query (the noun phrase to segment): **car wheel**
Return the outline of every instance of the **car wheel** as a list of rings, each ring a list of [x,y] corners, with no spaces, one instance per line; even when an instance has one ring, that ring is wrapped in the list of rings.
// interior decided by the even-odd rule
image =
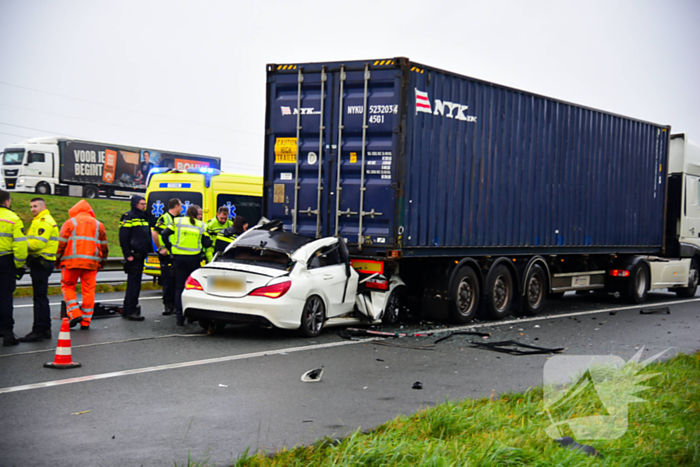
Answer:
[[[399,321],[402,314],[402,310],[405,306],[405,296],[403,287],[396,287],[391,293],[387,301],[382,318],[382,324],[394,324]]]
[[[319,335],[322,329],[325,317],[325,306],[322,299],[318,296],[310,296],[307,300],[302,311],[300,331],[305,337],[315,337]]]
[[[697,260],[693,259],[690,266],[689,276],[688,287],[683,288],[675,290],[678,297],[685,298],[691,298],[695,296],[697,290],[700,277]]]
[[[51,190],[50,186],[46,183],[45,182],[41,182],[36,186],[35,191],[37,194],[46,195],[51,194]]]
[[[453,321],[459,324],[464,324],[470,322],[476,315],[478,310],[480,295],[479,281],[476,272],[470,266],[466,266],[459,270],[450,287],[450,316]]]
[[[490,270],[487,276],[485,290],[485,312],[487,317],[496,320],[501,319],[510,315],[513,298],[513,279],[510,270],[504,264],[500,264]]]

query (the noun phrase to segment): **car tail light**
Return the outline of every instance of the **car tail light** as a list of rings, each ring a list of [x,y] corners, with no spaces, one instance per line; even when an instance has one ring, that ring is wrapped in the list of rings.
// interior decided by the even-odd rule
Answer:
[[[189,276],[185,284],[185,290],[203,290],[203,288],[199,282],[191,276]]]
[[[258,288],[252,291],[249,295],[254,296],[259,296],[276,299],[280,297],[286,293],[290,289],[291,285],[291,281],[286,281],[280,283],[268,286]]]
[[[623,270],[614,269],[609,271],[609,275],[613,277],[628,277],[630,274],[629,270]]]
[[[389,282],[386,278],[380,277],[375,277],[370,279],[365,282],[365,286],[368,288],[382,290],[388,290],[389,286]]]

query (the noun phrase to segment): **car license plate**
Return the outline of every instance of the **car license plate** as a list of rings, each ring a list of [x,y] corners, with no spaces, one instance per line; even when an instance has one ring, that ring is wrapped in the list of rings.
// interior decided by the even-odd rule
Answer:
[[[235,276],[219,276],[215,277],[209,277],[209,283],[210,287],[213,291],[230,292],[244,292],[246,284],[245,277]]]

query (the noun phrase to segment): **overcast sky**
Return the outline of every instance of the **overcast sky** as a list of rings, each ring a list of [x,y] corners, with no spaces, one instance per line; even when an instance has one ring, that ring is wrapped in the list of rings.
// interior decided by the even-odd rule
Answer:
[[[674,132],[688,132],[691,139],[700,142],[700,0],[493,1],[290,1],[66,1],[0,0],[0,147],[32,137],[61,135],[166,150],[222,156],[224,170],[262,175],[266,64],[405,57],[414,61],[485,80],[673,127]]]

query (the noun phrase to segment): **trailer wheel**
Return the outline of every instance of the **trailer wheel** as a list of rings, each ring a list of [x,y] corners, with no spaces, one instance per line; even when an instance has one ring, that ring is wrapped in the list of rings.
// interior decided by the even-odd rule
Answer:
[[[486,298],[485,305],[485,312],[488,317],[495,320],[501,319],[510,315],[513,298],[513,279],[510,270],[504,264],[500,264],[490,270],[487,276],[485,291]]]
[[[476,315],[478,310],[480,294],[480,288],[478,278],[476,273],[472,268],[467,266],[460,269],[452,284],[450,286],[450,316],[454,322],[461,324],[470,322]]]
[[[642,264],[637,264],[631,269],[630,274],[628,288],[626,294],[627,298],[631,303],[638,304],[643,303],[646,299],[649,286],[649,274],[647,268]]]
[[[689,272],[689,276],[688,287],[684,288],[677,289],[676,292],[677,296],[683,298],[691,298],[695,296],[698,287],[698,283],[700,278],[700,273],[697,262],[694,258],[691,262],[691,266]]]
[[[84,187],[83,194],[84,198],[93,199],[97,198],[99,196],[99,192],[98,188],[92,185],[88,185]]]
[[[525,293],[522,299],[522,304],[521,309],[518,314],[529,316],[535,316],[544,308],[546,293],[546,280],[545,273],[542,267],[536,264],[528,272],[525,282]]]
[[[51,194],[51,190],[50,185],[44,182],[41,182],[36,185],[35,191],[37,194],[46,195]]]

